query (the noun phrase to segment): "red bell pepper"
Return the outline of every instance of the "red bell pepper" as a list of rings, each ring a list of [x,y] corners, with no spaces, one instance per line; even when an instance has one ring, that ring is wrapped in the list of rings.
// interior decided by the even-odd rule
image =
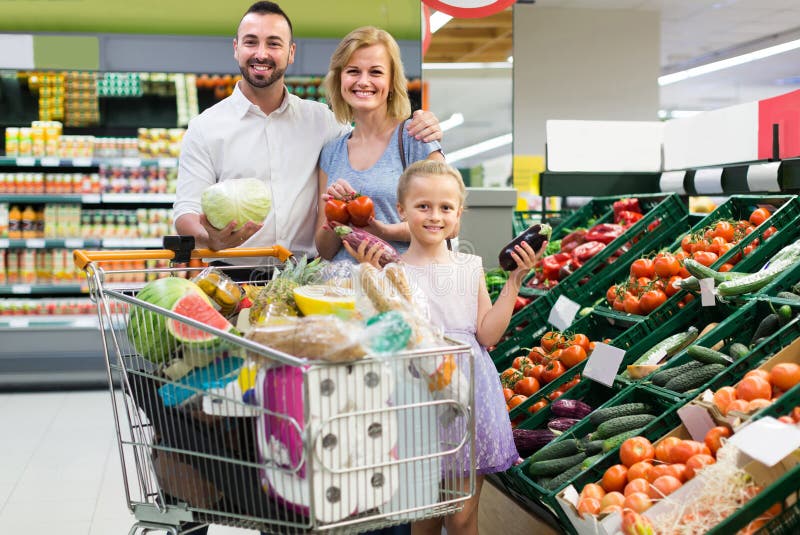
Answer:
[[[612,206],[615,215],[622,211],[628,211],[641,213],[642,211],[639,203],[638,198],[624,198],[614,202]]]
[[[517,312],[523,308],[531,302],[531,298],[521,296],[517,296],[513,308],[513,312]]]
[[[585,238],[587,242],[596,241],[608,244],[618,237],[621,236],[625,229],[622,225],[605,223],[596,225],[587,231]]]
[[[615,222],[620,224],[626,227],[630,226],[644,217],[640,212],[628,211],[621,211],[615,214]]]
[[[572,258],[571,262],[576,269],[580,267],[588,260],[597,254],[605,248],[605,244],[597,241],[589,241],[576,248],[572,253]]]
[[[559,272],[562,266],[566,264],[571,260],[572,256],[568,253],[562,252],[547,256],[542,259],[542,275],[546,280],[555,281],[559,281]]]
[[[576,247],[586,241],[585,237],[587,232],[585,229],[578,229],[568,234],[561,239],[561,252],[570,253]]]

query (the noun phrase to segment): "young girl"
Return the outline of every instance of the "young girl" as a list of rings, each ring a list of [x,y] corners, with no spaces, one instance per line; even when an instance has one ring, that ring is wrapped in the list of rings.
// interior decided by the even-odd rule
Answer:
[[[459,224],[466,195],[465,187],[459,172],[444,162],[423,160],[413,164],[401,175],[398,185],[398,211],[402,220],[408,223],[411,239],[409,248],[402,258],[410,284],[426,295],[429,304],[431,321],[443,329],[448,336],[472,345],[474,357],[475,427],[475,457],[477,478],[474,495],[459,512],[443,520],[450,535],[478,534],[478,503],[484,474],[507,470],[518,458],[498,374],[485,348],[496,343],[508,326],[523,277],[533,268],[537,253],[526,242],[511,255],[519,266],[511,274],[506,285],[493,306],[487,291],[480,257],[447,250],[446,239]],[[442,518],[416,522],[411,531],[415,534],[441,534]]]

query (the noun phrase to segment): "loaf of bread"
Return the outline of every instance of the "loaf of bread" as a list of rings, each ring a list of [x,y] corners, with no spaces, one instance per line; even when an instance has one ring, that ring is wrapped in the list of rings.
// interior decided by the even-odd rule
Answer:
[[[279,322],[263,324],[253,328],[247,333],[246,338],[265,346],[297,357],[334,362],[344,362],[356,360],[364,357],[367,353],[353,333],[361,332],[359,326],[332,315],[313,315],[304,317],[292,317],[283,319]],[[249,351],[249,356],[256,359],[269,359],[264,355]]]

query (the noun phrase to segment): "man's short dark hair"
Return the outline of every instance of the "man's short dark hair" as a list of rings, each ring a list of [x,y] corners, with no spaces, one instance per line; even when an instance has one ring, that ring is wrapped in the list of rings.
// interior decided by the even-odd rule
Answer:
[[[284,11],[281,8],[278,4],[270,1],[260,1],[251,5],[245,13],[242,18],[250,13],[254,13],[262,15],[272,14],[281,16],[285,19],[290,29],[290,38],[293,39],[293,29],[291,21]],[[238,27],[237,29],[237,38],[238,36]]]

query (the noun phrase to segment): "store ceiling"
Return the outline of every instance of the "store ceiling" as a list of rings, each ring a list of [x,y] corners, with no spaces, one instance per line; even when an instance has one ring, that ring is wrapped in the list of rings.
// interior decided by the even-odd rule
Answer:
[[[518,5],[514,9],[539,9],[543,8],[629,10],[659,11],[661,15],[661,67],[664,74],[800,38],[800,0],[536,0],[534,5]],[[770,97],[800,88],[800,49],[762,60],[661,87],[660,92],[660,108],[667,110],[708,110]],[[508,36],[512,8],[478,23],[454,18],[434,35],[424,62],[505,61],[512,52],[512,43]],[[510,111],[512,104],[510,82],[508,93],[494,93],[493,99],[466,98],[465,125],[446,133],[445,149],[450,151],[511,130],[510,114],[497,113],[500,98]],[[460,105],[452,100],[459,94],[455,85],[449,87],[445,77],[436,75],[434,83],[441,88],[434,90],[431,107],[436,110],[436,93],[447,96],[447,109],[455,109]],[[472,115],[481,124],[469,133]],[[452,83],[463,89],[464,79],[457,79]],[[486,155],[466,163],[478,163]],[[457,131],[464,127],[464,136]],[[487,155],[499,154],[502,150]]]

